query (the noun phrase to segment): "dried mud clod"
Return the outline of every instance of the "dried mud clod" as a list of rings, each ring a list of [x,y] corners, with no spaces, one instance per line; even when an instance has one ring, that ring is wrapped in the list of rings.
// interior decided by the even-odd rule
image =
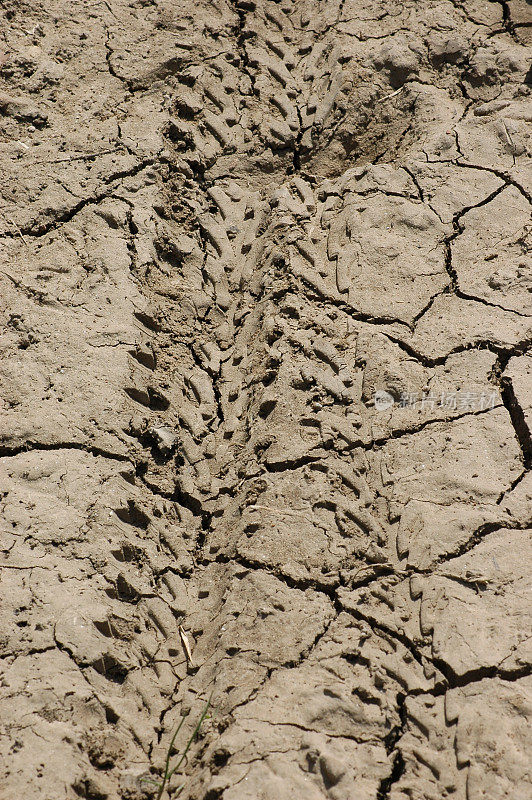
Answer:
[[[529,64],[528,2],[381,2],[318,0],[53,4],[45,3],[0,2],[0,157],[3,169],[0,232],[2,263],[0,453],[1,565],[0,798],[143,800],[162,795],[200,800],[353,800],[518,798],[527,796],[531,638],[525,597],[531,526],[532,458]]]

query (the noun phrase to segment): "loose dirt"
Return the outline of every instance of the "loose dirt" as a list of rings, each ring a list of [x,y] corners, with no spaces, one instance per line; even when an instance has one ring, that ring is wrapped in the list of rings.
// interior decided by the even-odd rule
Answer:
[[[174,745],[182,751],[210,697],[212,708],[170,789],[172,798],[222,800],[523,800],[530,796],[530,603],[526,596],[532,522],[532,410],[530,212],[530,2],[479,0],[233,0],[93,0],[4,0],[0,3],[1,323],[0,490],[1,514],[1,800],[141,800],[155,796],[172,734],[184,713],[188,715]]]

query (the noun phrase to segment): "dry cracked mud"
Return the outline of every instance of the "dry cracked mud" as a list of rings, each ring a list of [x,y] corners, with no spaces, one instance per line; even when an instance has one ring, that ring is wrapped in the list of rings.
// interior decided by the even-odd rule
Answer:
[[[155,796],[173,731],[186,714],[174,749],[183,749],[210,697],[213,706],[168,793],[194,800],[524,800],[530,796],[530,600],[527,593],[532,523],[532,268],[526,245],[530,230],[530,0],[182,0],[4,0],[0,1],[1,324],[0,490],[2,525],[1,596],[1,800],[141,800]]]

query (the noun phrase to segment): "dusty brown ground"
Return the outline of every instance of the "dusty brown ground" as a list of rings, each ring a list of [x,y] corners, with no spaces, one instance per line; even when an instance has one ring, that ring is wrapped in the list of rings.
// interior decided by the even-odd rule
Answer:
[[[531,261],[527,258],[532,174],[529,168],[531,107],[526,44],[530,39],[530,2],[477,0],[234,0],[82,0],[4,0],[0,4],[1,322],[0,491],[2,515],[0,748],[2,800],[141,800],[157,793],[143,778],[159,776],[171,736],[182,714],[190,712],[175,745],[183,747],[212,692],[213,710],[186,761],[183,798],[237,800],[524,800],[530,796],[530,602],[526,596],[532,517]]]

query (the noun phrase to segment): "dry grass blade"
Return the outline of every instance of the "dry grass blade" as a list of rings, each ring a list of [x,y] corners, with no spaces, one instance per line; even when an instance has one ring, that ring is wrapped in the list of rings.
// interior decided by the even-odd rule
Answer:
[[[189,668],[192,664],[192,654],[188,638],[182,626],[179,626],[178,630],[180,638],[186,658]]]

